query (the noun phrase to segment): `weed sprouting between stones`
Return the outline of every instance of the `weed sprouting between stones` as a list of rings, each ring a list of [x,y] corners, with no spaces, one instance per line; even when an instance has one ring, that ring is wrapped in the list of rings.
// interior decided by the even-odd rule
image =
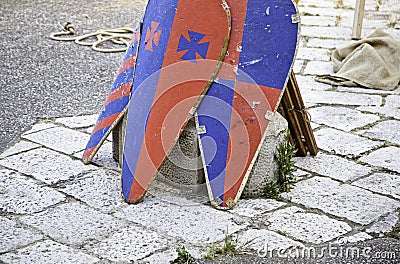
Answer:
[[[187,250],[185,246],[184,246],[176,248],[176,252],[178,253],[178,257],[174,260],[169,263],[180,264],[189,264],[194,263],[195,259],[194,258]]]
[[[234,236],[228,234],[228,229],[225,233],[224,241],[222,246],[221,243],[213,243],[210,247],[209,245],[207,253],[202,258],[212,260],[216,257],[220,255],[224,255],[233,256],[243,253],[248,246],[254,241],[252,240],[248,241],[244,243],[239,242],[239,235]]]
[[[290,133],[287,129],[284,140],[278,145],[276,154],[277,164],[277,169],[275,175],[275,180],[267,183],[264,189],[264,193],[265,197],[274,199],[278,200],[282,200],[280,194],[283,192],[288,192],[293,186],[297,181],[293,173],[297,170],[294,166],[295,163],[293,159],[297,151],[295,147],[290,143]]]

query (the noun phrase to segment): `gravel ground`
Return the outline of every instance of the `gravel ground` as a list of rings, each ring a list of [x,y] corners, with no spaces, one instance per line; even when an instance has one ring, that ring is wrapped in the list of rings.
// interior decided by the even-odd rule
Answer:
[[[94,113],[98,112],[113,80],[114,74],[124,53],[101,53],[93,51],[90,47],[80,46],[72,42],[62,42],[54,41],[49,38],[50,33],[61,31],[60,25],[68,21],[74,24],[78,34],[93,32],[99,29],[114,28],[124,26],[134,27],[143,13],[145,1],[123,0],[92,0],[86,1],[72,0],[68,1],[54,0],[20,0],[16,1],[2,0],[0,4],[0,26],[2,30],[0,37],[0,61],[1,65],[0,78],[0,151],[18,138],[20,134],[27,130],[39,119]]]

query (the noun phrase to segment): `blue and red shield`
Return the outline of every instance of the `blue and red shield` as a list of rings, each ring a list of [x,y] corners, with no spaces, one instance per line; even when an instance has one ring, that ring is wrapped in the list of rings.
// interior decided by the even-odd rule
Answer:
[[[93,130],[84,152],[82,159],[85,164],[90,163],[100,147],[112,130],[125,113],[129,102],[135,68],[138,44],[140,37],[140,29],[138,25],[135,31],[134,35],[119,69],[116,74],[116,76],[107,98]]]
[[[227,55],[217,77],[197,111],[197,120],[200,133],[200,148],[202,155],[210,199],[213,205],[219,208],[227,209],[233,207],[237,202],[245,186],[263,140],[265,131],[269,123],[269,114],[274,112],[278,106],[291,70],[297,48],[299,22],[296,8],[291,0],[241,1],[229,0],[228,4],[232,15],[232,30]]]
[[[166,0],[160,1],[150,0],[146,9],[142,29],[143,35],[140,41],[133,87],[128,116],[124,149],[122,173],[122,192],[126,201],[133,203],[141,200],[157,171],[174,145],[188,120],[194,113],[202,98],[211,84],[217,72],[226,53],[230,32],[230,22],[229,11],[224,1],[220,0],[213,1],[205,0],[186,1],[182,0]]]

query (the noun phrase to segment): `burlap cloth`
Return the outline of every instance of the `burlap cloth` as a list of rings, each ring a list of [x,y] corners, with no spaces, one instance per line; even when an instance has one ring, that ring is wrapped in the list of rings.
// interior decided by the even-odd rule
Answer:
[[[349,44],[343,45],[335,49],[332,55],[333,67],[335,74],[329,75],[320,75],[315,78],[317,81],[334,85],[349,86],[363,86],[369,88],[387,90],[392,90],[396,89],[400,81],[400,42],[395,39],[381,29],[377,29],[367,37],[359,41]]]

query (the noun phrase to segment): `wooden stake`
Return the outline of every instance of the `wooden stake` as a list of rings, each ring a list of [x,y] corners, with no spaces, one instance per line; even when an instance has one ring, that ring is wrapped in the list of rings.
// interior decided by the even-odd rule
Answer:
[[[364,12],[365,4],[365,0],[357,0],[356,2],[354,19],[353,24],[352,39],[357,40],[361,39],[361,35],[362,27]]]

